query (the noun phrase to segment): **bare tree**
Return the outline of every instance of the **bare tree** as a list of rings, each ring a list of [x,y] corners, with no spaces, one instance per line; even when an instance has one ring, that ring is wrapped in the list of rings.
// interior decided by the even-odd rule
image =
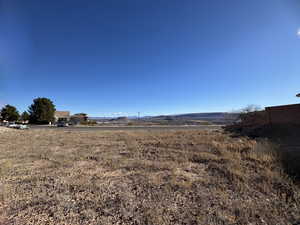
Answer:
[[[244,108],[240,110],[239,118],[242,123],[246,123],[253,124],[257,121],[263,120],[263,115],[264,114],[260,113],[263,109],[260,106],[256,105],[249,105]]]
[[[252,104],[253,105],[249,105],[242,109],[240,111],[241,114],[245,114],[253,112],[261,111],[262,109],[260,106]]]

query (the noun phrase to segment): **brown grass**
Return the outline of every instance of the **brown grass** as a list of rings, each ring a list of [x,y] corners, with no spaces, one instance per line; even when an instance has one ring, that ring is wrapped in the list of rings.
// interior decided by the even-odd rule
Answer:
[[[233,138],[221,132],[203,131],[184,131],[94,132],[76,132],[43,130],[37,131],[23,131],[5,132],[0,134],[0,224],[66,224],[70,225],[83,224],[89,225],[98,224],[260,224],[293,224],[300,219],[299,198],[299,188],[291,182],[282,170],[276,151],[276,147],[265,141],[259,142],[245,138]]]

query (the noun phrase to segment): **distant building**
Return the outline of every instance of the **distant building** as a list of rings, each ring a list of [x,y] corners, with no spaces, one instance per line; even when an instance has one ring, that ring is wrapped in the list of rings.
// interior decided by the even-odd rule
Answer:
[[[75,114],[70,117],[70,121],[73,125],[77,125],[83,122],[85,122],[89,119],[88,118],[87,114],[83,113],[79,113]]]
[[[60,120],[69,121],[70,119],[70,112],[68,111],[55,111],[54,118],[55,118],[55,122],[59,121]]]

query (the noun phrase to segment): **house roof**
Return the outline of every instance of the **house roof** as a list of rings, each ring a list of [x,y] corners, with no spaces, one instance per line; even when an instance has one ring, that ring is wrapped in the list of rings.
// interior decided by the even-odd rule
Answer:
[[[85,113],[77,113],[73,115],[71,116],[73,117],[87,117],[87,114]]]
[[[294,109],[298,109],[300,108],[300,104],[291,104],[287,105],[283,105],[268,107],[266,107],[266,110],[274,110],[278,109],[279,110]]]
[[[70,117],[70,112],[68,111],[55,111],[55,112],[54,116],[58,118],[63,118]]]

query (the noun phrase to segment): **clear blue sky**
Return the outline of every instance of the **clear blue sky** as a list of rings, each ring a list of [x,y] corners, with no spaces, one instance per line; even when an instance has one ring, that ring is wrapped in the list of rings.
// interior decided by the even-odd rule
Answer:
[[[296,103],[300,100],[294,97],[300,90],[300,35],[296,35],[300,27],[300,2],[296,0],[175,0],[41,0],[0,0],[0,105],[8,103],[17,106],[20,111],[25,110],[35,97],[48,97],[53,100],[58,110],[69,110],[73,113],[85,112],[92,116],[106,116],[116,113],[135,115],[140,112],[144,115],[171,114],[190,112],[230,111],[251,104],[257,104],[263,106]]]

